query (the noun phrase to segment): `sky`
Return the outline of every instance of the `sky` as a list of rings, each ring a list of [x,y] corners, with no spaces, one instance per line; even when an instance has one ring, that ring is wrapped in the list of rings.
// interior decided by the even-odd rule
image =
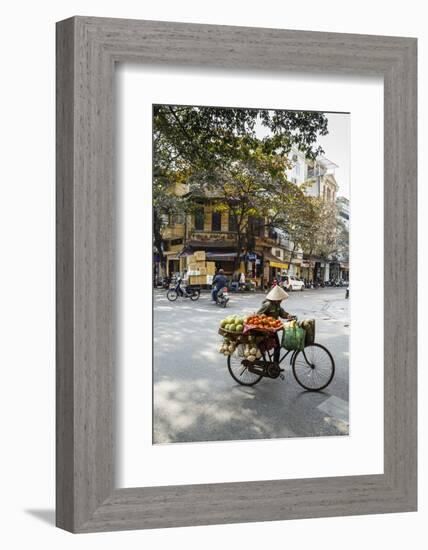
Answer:
[[[339,187],[338,196],[343,196],[350,199],[350,114],[336,113],[325,113],[328,119],[328,125],[329,135],[319,137],[318,142],[325,151],[325,156],[331,161],[338,165],[335,171],[335,177]]]
[[[328,129],[329,133],[325,136],[320,136],[314,146],[320,145],[324,151],[324,156],[329,160],[338,166],[335,170],[335,177],[339,187],[337,196],[343,196],[350,199],[350,113],[324,113],[328,120]],[[256,133],[261,137],[269,132],[259,123],[256,124]]]

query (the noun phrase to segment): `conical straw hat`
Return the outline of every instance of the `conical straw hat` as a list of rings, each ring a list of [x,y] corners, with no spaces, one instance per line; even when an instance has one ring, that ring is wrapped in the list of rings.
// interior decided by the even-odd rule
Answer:
[[[278,285],[276,286],[270,290],[266,297],[266,299],[273,301],[281,301],[288,298],[288,294]]]

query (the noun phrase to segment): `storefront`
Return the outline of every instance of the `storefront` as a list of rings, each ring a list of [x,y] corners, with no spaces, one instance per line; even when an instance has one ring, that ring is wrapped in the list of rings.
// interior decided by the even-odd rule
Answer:
[[[165,257],[166,263],[165,261],[166,269],[166,276],[170,277],[177,273],[181,272],[181,265],[179,253],[176,251],[171,251],[163,253]]]
[[[314,265],[311,261],[307,260],[303,260],[301,263],[300,270],[300,278],[301,278],[305,281],[313,281],[314,277]]]
[[[263,258],[261,254],[256,252],[252,252],[246,254],[245,261],[246,273],[246,278],[251,280],[257,287],[261,286],[263,278]]]
[[[331,261],[329,265],[329,280],[336,281],[337,281],[341,278],[340,275],[340,263],[337,261]]]
[[[297,278],[301,278],[301,266],[302,262],[301,259],[293,259],[289,267],[288,271],[288,275],[294,276]]]
[[[268,265],[268,272],[266,271],[268,275],[268,282],[270,286],[274,280],[280,281],[283,280],[283,277],[288,274],[289,264],[282,261],[278,258],[269,253],[265,253],[264,258],[265,266]]]
[[[196,240],[190,240],[178,255],[182,263],[180,266],[181,271],[187,267],[186,257],[194,254],[195,251],[205,251],[207,262],[214,262],[216,270],[223,269],[225,273],[228,277],[232,277],[237,254],[236,249],[228,242],[218,240],[214,241]]]
[[[325,262],[319,261],[314,262],[313,277],[314,281],[318,281],[319,282],[324,281],[325,271]]]
[[[343,281],[348,282],[349,282],[349,263],[347,262],[340,262],[340,277]]]
[[[206,254],[207,261],[215,262],[217,272],[220,268],[224,270],[226,276],[231,277],[233,276],[234,268],[235,263],[237,254],[236,252],[226,252],[218,250],[214,250],[210,251],[207,251]]]

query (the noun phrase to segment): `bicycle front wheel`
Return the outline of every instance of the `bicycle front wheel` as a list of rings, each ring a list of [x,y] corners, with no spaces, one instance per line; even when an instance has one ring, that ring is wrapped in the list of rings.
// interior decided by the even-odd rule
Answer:
[[[331,382],[334,376],[335,370],[335,365],[333,357],[327,348],[319,344],[314,343],[307,346],[302,350],[296,353],[293,362],[292,368],[295,379],[303,388],[309,391],[319,391],[327,387]]]

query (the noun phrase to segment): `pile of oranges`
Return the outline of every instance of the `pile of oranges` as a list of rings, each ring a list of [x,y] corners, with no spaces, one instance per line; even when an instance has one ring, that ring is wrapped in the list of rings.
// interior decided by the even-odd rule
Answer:
[[[283,327],[282,323],[279,319],[275,319],[264,314],[259,315],[253,315],[246,318],[245,322],[246,324],[258,329],[269,330],[277,330]]]

